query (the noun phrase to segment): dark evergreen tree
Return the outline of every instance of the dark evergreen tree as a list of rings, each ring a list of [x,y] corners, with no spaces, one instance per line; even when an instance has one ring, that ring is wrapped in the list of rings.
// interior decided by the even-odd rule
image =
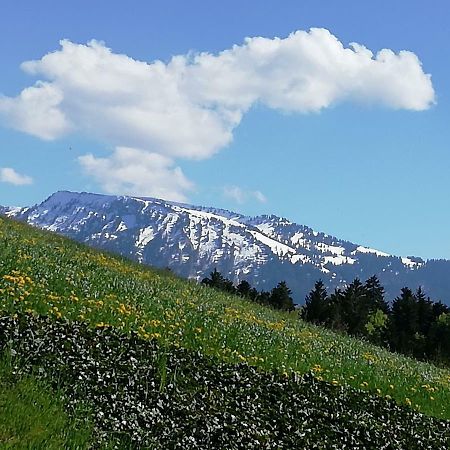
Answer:
[[[346,331],[346,324],[344,318],[344,313],[343,309],[342,300],[343,293],[341,289],[337,288],[329,297],[327,312],[328,310],[327,318],[325,322],[326,326],[332,329],[340,331]]]
[[[418,329],[416,336],[415,354],[417,357],[424,358],[433,350],[428,347],[428,338],[431,327],[435,319],[433,315],[433,304],[429,297],[426,296],[420,285],[415,294],[415,297],[417,302],[418,318]]]
[[[237,294],[241,296],[241,297],[250,298],[252,288],[248,281],[244,280],[242,280],[238,285],[236,288]]]
[[[378,345],[387,345],[388,339],[387,333],[389,321],[389,305],[385,299],[385,293],[384,289],[376,275],[374,275],[367,279],[364,286],[365,288],[365,296],[367,319],[362,332],[372,342]]]
[[[450,313],[450,308],[444,304],[440,301],[433,303],[433,316],[434,320],[437,320],[441,315],[442,314],[446,314]]]
[[[418,312],[419,328],[419,332],[425,336],[428,334],[431,325],[434,319],[433,310],[433,302],[425,294],[421,287],[419,287],[416,292],[415,295],[417,303]]]
[[[442,313],[432,324],[429,335],[429,343],[433,350],[431,355],[434,360],[447,365],[450,366],[450,313]]]
[[[291,296],[292,292],[288,287],[285,281],[280,281],[276,287],[272,289],[270,296],[270,305],[277,309],[291,311],[295,309],[293,300]]]
[[[301,317],[305,320],[317,324],[322,324],[326,323],[328,315],[328,295],[325,287],[321,279],[315,283],[314,289],[309,293],[305,299],[305,304],[301,312]]]
[[[342,318],[345,325],[345,329],[352,335],[360,335],[364,334],[369,312],[368,304],[366,296],[366,291],[365,287],[360,280],[357,278],[345,288],[340,297]]]
[[[210,278],[206,278],[202,279],[201,283],[214,288],[230,293],[236,293],[236,289],[233,284],[232,281],[222,276],[222,274],[215,268],[213,272],[210,273]]]
[[[256,288],[252,287],[250,290],[249,294],[249,298],[253,301],[257,301],[259,293],[258,292]]]
[[[385,298],[385,293],[384,289],[376,275],[374,275],[367,279],[365,283],[365,295],[368,307],[370,313],[375,313],[379,308],[383,313],[388,314],[389,310],[389,306]]]
[[[401,289],[401,295],[394,300],[392,307],[391,319],[390,342],[394,350],[407,354],[412,355],[415,353],[416,347],[416,334],[419,329],[418,307],[416,298],[411,289],[406,287]]]
[[[266,291],[262,291],[260,292],[259,292],[256,298],[256,301],[261,304],[267,306],[271,306],[270,300],[271,298],[271,293]]]

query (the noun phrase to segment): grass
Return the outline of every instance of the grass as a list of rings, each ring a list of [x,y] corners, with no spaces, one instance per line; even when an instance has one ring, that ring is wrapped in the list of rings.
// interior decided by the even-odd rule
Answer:
[[[385,398],[362,391],[317,380],[311,373],[300,377],[295,374],[285,376],[276,371],[266,372],[245,364],[224,364],[219,360],[190,350],[161,347],[155,339],[147,340],[138,338],[135,333],[125,333],[111,327],[91,328],[86,323],[18,313],[16,318],[4,315],[0,316],[0,343],[8,343],[2,350],[16,362],[22,373],[31,373],[43,380],[56,383],[63,389],[67,408],[72,411],[89,400],[88,415],[94,423],[92,448],[128,449],[143,448],[157,450],[176,449],[191,450],[206,449],[251,450],[372,448],[449,450],[450,446],[450,422],[426,416]]]
[[[77,414],[75,418],[69,416],[64,409],[64,403],[58,394],[53,391],[51,387],[29,375],[16,376],[9,359],[3,358],[0,362],[0,448],[5,449],[29,449],[38,450],[83,449],[87,447],[91,437],[91,429],[88,423]]]
[[[307,324],[299,320],[297,313],[280,313],[178,278],[170,274],[143,267],[120,258],[95,251],[53,234],[34,229],[24,224],[0,218],[0,309],[12,315],[22,312],[83,321],[97,328],[113,327],[126,332],[135,331],[144,339],[156,338],[162,346],[183,347],[217,357],[226,362],[237,363],[244,362],[268,371],[275,370],[286,373],[313,373],[317,379],[328,381],[334,385],[348,385],[382,397],[392,398],[399,404],[406,405],[431,416],[450,419],[450,371],[392,353],[378,347]]]

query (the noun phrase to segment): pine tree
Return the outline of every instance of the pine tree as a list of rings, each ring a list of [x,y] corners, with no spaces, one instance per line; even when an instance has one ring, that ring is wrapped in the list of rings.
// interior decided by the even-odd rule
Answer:
[[[389,321],[389,306],[384,297],[385,293],[384,289],[376,275],[374,275],[367,279],[364,286],[366,293],[365,297],[367,317],[363,332],[370,340],[372,342],[378,345],[385,345],[387,342],[387,333]]]
[[[425,336],[428,334],[430,328],[434,318],[433,315],[433,303],[430,298],[426,296],[421,286],[420,285],[415,294],[415,297],[417,302],[418,312],[419,328],[419,332]]]
[[[385,299],[385,291],[378,278],[375,274],[373,276],[367,279],[365,283],[366,299],[368,306],[369,312],[372,313],[376,312],[378,309],[387,314],[389,311],[389,306]]]
[[[280,281],[276,287],[272,289],[270,297],[270,303],[274,308],[284,310],[291,311],[295,309],[293,300],[291,296],[292,292],[288,287],[285,281]]]
[[[416,298],[411,289],[406,287],[401,289],[401,295],[395,299],[392,306],[391,320],[390,341],[394,349],[400,352],[412,355],[415,353],[416,347],[416,341],[415,336],[419,329],[418,307]]]
[[[430,344],[432,344],[433,351],[431,355],[435,360],[445,364],[450,365],[450,312],[444,312],[434,321],[430,330],[429,339]]]
[[[242,280],[238,285],[236,288],[237,294],[241,296],[241,297],[250,298],[252,288],[248,281],[244,280]]]
[[[272,306],[270,300],[271,302],[271,293],[266,291],[262,291],[257,294],[256,301],[261,304],[267,306]]]
[[[344,320],[343,303],[342,299],[343,295],[342,289],[336,288],[334,292],[330,295],[328,303],[327,314],[327,318],[325,322],[326,326],[332,329],[341,331],[345,331],[347,327]]]
[[[328,305],[328,298],[327,291],[321,279],[315,283],[313,290],[306,296],[305,300],[305,304],[302,309],[301,316],[306,321],[318,324],[323,324],[327,321]]]
[[[364,334],[365,330],[365,327],[369,313],[366,296],[366,291],[365,287],[357,277],[353,282],[348,285],[342,293],[340,298],[341,304],[342,317],[345,324],[345,328],[349,333],[354,335],[359,334]]]
[[[222,274],[215,268],[210,274],[210,278],[206,278],[202,279],[201,283],[214,288],[230,293],[236,293],[236,289],[233,284],[232,281],[222,276]]]

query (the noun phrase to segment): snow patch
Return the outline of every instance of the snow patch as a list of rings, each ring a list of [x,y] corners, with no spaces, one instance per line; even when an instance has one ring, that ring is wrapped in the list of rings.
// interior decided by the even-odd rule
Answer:
[[[356,260],[348,257],[342,256],[325,256],[324,258],[325,264],[341,265],[344,264],[353,264],[357,261]]]
[[[384,257],[388,257],[391,256],[390,254],[380,251],[367,247],[362,246],[358,246],[355,251],[354,251],[350,254],[356,254],[356,252],[365,253],[365,254],[369,253],[374,254],[378,256]]]
[[[315,245],[315,246],[318,250],[324,253],[326,252],[331,253],[338,256],[342,256],[345,250],[345,248],[340,246],[327,245],[327,244],[320,242]]]
[[[252,236],[263,244],[269,247],[272,251],[274,253],[279,256],[284,256],[288,253],[296,253],[294,249],[285,244],[281,243],[254,230],[249,230],[249,232]]]
[[[124,222],[122,221],[121,221],[118,226],[116,230],[116,232],[121,232],[127,230],[128,228]]]
[[[306,255],[296,254],[291,257],[291,263],[294,264],[298,263],[299,262],[304,263],[302,264],[311,262],[310,258]]]
[[[270,236],[273,236],[274,230],[273,226],[269,223],[262,223],[255,226],[263,233]]]
[[[424,264],[419,262],[418,262],[411,259],[407,257],[402,257],[401,260],[402,263],[406,266],[412,269],[415,269],[420,267]]]
[[[138,238],[136,242],[136,246],[142,248],[146,246],[155,237],[153,228],[150,226],[147,227],[141,230]]]
[[[4,213],[6,217],[13,217],[19,214],[24,210],[28,208],[16,207],[8,207],[5,213]]]

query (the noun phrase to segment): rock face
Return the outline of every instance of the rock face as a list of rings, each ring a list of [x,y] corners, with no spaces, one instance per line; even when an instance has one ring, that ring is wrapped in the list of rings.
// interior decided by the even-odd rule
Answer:
[[[285,280],[293,291],[296,301],[301,304],[305,296],[320,277],[330,289],[344,285],[357,277],[364,280],[376,273],[386,288],[388,299],[394,298],[405,285],[415,289],[420,284],[434,300],[450,301],[450,260],[426,261],[413,257],[399,257],[336,238],[276,216],[248,217],[225,210],[194,206],[150,198],[102,195],[87,193],[57,192],[40,204],[29,208],[0,208],[0,212],[38,227],[59,233],[94,247],[114,252],[148,265],[169,268],[181,276],[200,279],[215,268],[236,282],[244,278],[259,289],[271,289],[279,280]]]

